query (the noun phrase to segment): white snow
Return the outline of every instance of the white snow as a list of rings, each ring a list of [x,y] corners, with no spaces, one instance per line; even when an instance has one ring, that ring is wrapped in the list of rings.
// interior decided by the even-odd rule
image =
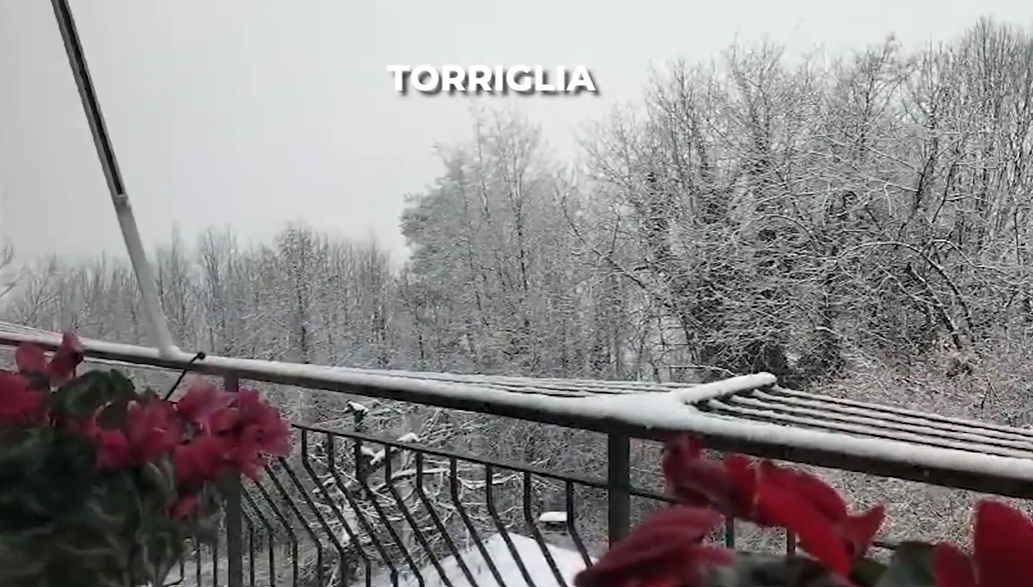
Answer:
[[[376,450],[370,447],[363,445],[360,449],[362,455],[366,458],[369,465],[376,466],[383,462],[386,457],[386,452],[384,449]]]
[[[824,407],[833,407],[840,411],[857,410],[867,414],[877,413],[879,417],[889,421],[903,421],[897,418],[920,419],[930,426],[936,426],[950,430],[963,431],[978,428],[985,432],[992,431],[997,432],[993,436],[997,438],[1013,438],[1026,439],[1030,438],[1027,430],[975,420],[942,416],[903,408],[896,406],[889,407],[876,404],[868,404],[848,399],[781,388],[779,392],[783,397],[779,401],[804,401]],[[757,392],[758,397],[766,396],[761,392]],[[886,409],[891,409],[893,413],[886,413]]]
[[[355,413],[363,415],[367,414],[369,412],[369,408],[362,404],[354,401],[348,401],[346,413]]]
[[[962,450],[974,443],[985,444],[989,453],[1028,459],[1033,453],[1033,439],[1018,441],[1007,438],[999,438],[971,432],[979,428],[971,428],[959,430],[948,427],[946,435],[942,430],[934,431],[928,423],[910,421],[887,414],[857,414],[860,410],[842,411],[832,410],[828,407],[811,407],[799,405],[765,402],[758,394],[758,398],[738,398],[734,403],[714,402],[727,412],[760,417],[770,420],[836,430],[864,435],[879,434],[903,441],[930,442],[942,446]],[[993,446],[988,443],[993,443],[1009,447]],[[779,411],[772,410],[772,406],[777,406]],[[892,427],[886,426],[887,422],[892,422]]]
[[[476,545],[457,545],[461,559],[466,564],[478,587],[525,587],[527,583],[501,534],[496,534],[483,541],[484,548],[504,581],[504,585],[500,585]],[[559,587],[563,585],[556,578],[544,556],[541,547],[534,539],[516,534],[508,533],[513,545],[536,587]],[[578,552],[548,544],[548,550],[568,587],[573,586],[573,577],[587,566]],[[453,587],[466,587],[471,585],[454,555],[439,560],[441,567]],[[426,587],[442,587],[446,585],[437,570],[431,563],[420,569]],[[398,587],[419,587],[419,583],[411,571],[403,574],[402,569],[407,568],[404,563],[397,563],[399,572]],[[392,587],[390,573],[385,571],[374,575],[372,583],[373,587]],[[364,578],[360,578],[355,585],[364,584]]]
[[[705,400],[717,398],[749,390],[753,390],[774,385],[778,382],[776,377],[770,373],[762,372],[754,374],[734,377],[709,383],[679,389],[674,392],[683,402],[687,404]]]
[[[551,524],[563,524],[567,523],[567,516],[566,512],[558,511],[548,511],[542,513],[538,518],[538,522],[544,524],[546,523]]]

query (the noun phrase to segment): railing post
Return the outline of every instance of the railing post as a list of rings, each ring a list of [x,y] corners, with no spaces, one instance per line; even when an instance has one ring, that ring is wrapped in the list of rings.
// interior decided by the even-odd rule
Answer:
[[[227,540],[228,587],[243,587],[244,570],[243,565],[243,535],[242,487],[239,476],[235,476],[226,482],[224,500],[224,511]],[[239,380],[235,373],[229,373],[224,378],[224,390],[236,393],[239,389]]]
[[[630,470],[630,439],[627,435],[610,433],[607,438],[607,461],[608,465],[607,474],[608,496],[608,538],[611,545],[626,536],[630,528],[630,514],[631,506],[630,491],[631,487]]]

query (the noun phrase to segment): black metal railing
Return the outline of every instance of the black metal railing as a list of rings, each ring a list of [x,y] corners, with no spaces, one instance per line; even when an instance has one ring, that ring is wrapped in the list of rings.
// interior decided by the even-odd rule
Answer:
[[[483,399],[462,404],[443,385],[429,386],[419,374],[342,371],[213,357],[198,361],[163,359],[148,349],[84,341],[89,367],[115,365],[142,385],[167,386],[182,369],[222,377],[226,390],[236,390],[253,377],[262,393],[279,402],[290,393],[307,400],[322,392],[328,403],[307,411],[318,419],[332,413],[345,418],[319,424],[294,424],[295,451],[269,465],[260,481],[244,480],[229,491],[219,541],[193,549],[175,581],[184,587],[249,585],[418,587],[491,586],[568,587],[576,573],[650,511],[666,506],[656,473],[660,451],[653,431],[630,432],[627,424],[587,413],[575,416],[548,406],[512,414]],[[795,552],[794,537],[767,530],[761,539],[729,523],[713,540],[754,550]],[[494,431],[512,429],[527,439],[546,434],[552,443],[535,454],[579,451],[575,459],[526,457],[481,427]],[[422,429],[409,422],[440,417],[450,422],[431,438],[387,435],[386,430]],[[30,341],[53,350],[57,337],[32,333],[0,332],[0,348]],[[761,440],[746,437],[742,448],[724,446],[720,449],[748,453]],[[455,431],[474,422],[473,431],[457,441]],[[490,395],[492,378],[484,378],[483,386],[472,389]],[[843,469],[864,470],[844,457]],[[632,399],[648,403],[652,396],[638,392]],[[514,393],[531,393],[530,381]],[[552,380],[542,382],[541,390],[557,384]],[[368,407],[355,401],[374,397]],[[688,419],[685,431],[701,421]],[[900,455],[886,454],[889,463]],[[566,426],[555,426],[562,415]]]
[[[241,533],[222,532],[219,544],[198,550],[182,568],[175,582],[185,587],[231,584],[232,553],[239,552],[242,584],[252,586],[481,587],[570,587],[575,572],[588,566],[606,547],[613,518],[603,515],[611,486],[607,481],[425,446],[419,443],[318,426],[296,425],[298,451],[268,466],[261,481],[242,483]],[[631,495],[646,501],[636,517],[672,502],[659,492],[624,484]],[[730,523],[711,539],[736,547],[736,526]],[[782,535],[781,546],[790,554],[796,550],[794,537]],[[893,549],[893,543],[876,543],[882,548]]]
[[[240,507],[242,524],[240,533],[223,532],[220,543],[195,554],[177,579],[184,585],[230,585],[231,553],[239,553],[244,585],[307,585],[425,586],[496,585],[569,586],[574,572],[588,565],[606,547],[613,515],[598,515],[606,510],[611,488],[608,481],[426,446],[411,439],[389,439],[358,431],[295,424],[297,451],[268,466],[261,481],[242,483]],[[621,490],[661,508],[666,499],[655,491],[632,487],[625,481]],[[357,413],[352,427],[361,429],[361,412]]]
[[[349,428],[295,424],[296,452],[269,465],[261,480],[241,483],[240,532],[223,531],[219,544],[198,550],[183,567],[177,581],[185,587],[233,584],[233,556],[237,556],[242,584],[253,586],[289,585],[293,587],[353,585],[371,587],[490,586],[569,587],[576,572],[590,565],[615,535],[625,534],[633,520],[672,501],[655,490],[632,485],[628,458],[618,487],[620,504],[626,495],[642,502],[615,516],[610,507],[617,467],[606,466],[607,478],[596,478],[424,445],[410,435],[393,439],[361,432],[363,411],[354,411]],[[736,546],[735,525],[730,523],[713,540]],[[792,536],[781,540],[787,553],[796,551]]]

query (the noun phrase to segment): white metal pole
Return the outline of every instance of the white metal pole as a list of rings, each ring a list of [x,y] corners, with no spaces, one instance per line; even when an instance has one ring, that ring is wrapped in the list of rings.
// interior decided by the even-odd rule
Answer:
[[[163,357],[181,359],[186,355],[174,344],[160,301],[153,271],[147,257],[122,179],[87,66],[70,7],[67,0],[51,0],[73,73],[109,189],[110,195],[140,292],[144,308],[154,340],[154,345]]]

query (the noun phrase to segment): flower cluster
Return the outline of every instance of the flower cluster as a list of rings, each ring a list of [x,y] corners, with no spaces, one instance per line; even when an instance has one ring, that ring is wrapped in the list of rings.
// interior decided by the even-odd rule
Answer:
[[[177,500],[170,505],[169,514],[180,520],[193,512],[207,483],[217,480],[225,472],[230,471],[256,478],[270,457],[287,455],[291,449],[289,429],[277,411],[252,390],[228,392],[204,383],[195,384],[176,402],[167,401],[150,392],[130,397],[112,397],[95,405],[82,417],[73,417],[47,404],[54,394],[51,388],[74,384],[75,370],[83,359],[83,348],[76,334],[64,333],[61,345],[49,360],[43,350],[34,345],[22,344],[14,354],[18,372],[0,372],[0,426],[28,427],[53,426],[77,432],[95,443],[97,468],[102,471],[117,472],[168,458],[173,462]],[[113,409],[121,417],[110,418]]]
[[[241,390],[235,393],[223,391],[205,383],[192,386],[175,404],[152,396],[147,403],[131,402],[127,407],[125,427],[121,429],[102,429],[95,418],[83,426],[83,431],[97,441],[98,465],[105,470],[119,470],[154,461],[165,455],[172,455],[179,500],[173,504],[171,512],[174,518],[183,518],[192,512],[200,500],[200,491],[206,483],[215,481],[224,470],[232,470],[255,479],[270,456],[281,456],[290,453],[289,431],[276,410],[266,403],[253,390]]]
[[[18,372],[0,371],[0,425],[30,425],[42,423],[46,417],[45,405],[51,386],[60,386],[74,377],[76,368],[83,360],[83,350],[79,339],[74,333],[64,333],[59,350],[48,360],[44,351],[36,345],[21,344],[14,353]]]
[[[828,585],[870,587],[1016,587],[1028,584],[1033,576],[1033,524],[1024,515],[998,502],[980,501],[975,511],[974,554],[970,556],[951,544],[930,545],[911,543],[922,547],[899,552],[891,564],[914,567],[903,573],[887,574],[887,567],[864,557],[885,518],[885,508],[877,506],[859,514],[852,514],[838,492],[819,477],[764,461],[755,461],[734,453],[717,460],[705,457],[702,444],[687,435],[679,435],[667,443],[661,468],[669,490],[680,504],[647,517],[627,538],[613,546],[594,566],[578,574],[576,587],[713,587],[725,585]],[[705,544],[705,540],[727,516],[765,527],[781,527],[796,535],[801,548],[812,557],[805,560],[793,557],[760,558]],[[863,562],[869,570],[867,578],[855,577],[854,569]],[[807,573],[799,572],[800,565],[812,565]],[[914,578],[928,575],[927,583]],[[802,582],[805,575],[814,583]],[[906,553],[925,553],[918,557]]]

